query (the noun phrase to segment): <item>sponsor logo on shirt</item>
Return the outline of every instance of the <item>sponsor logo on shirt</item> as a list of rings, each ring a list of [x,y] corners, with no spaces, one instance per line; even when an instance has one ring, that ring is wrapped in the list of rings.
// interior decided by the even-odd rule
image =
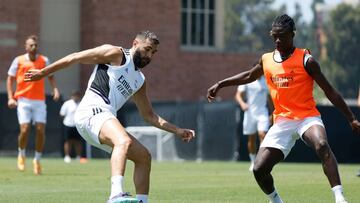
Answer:
[[[128,98],[129,97],[133,94],[133,90],[130,85],[128,81],[127,82],[125,78],[122,74],[118,79],[119,84],[118,84],[116,88],[117,88],[118,92],[119,90],[120,92],[124,97],[124,98]]]

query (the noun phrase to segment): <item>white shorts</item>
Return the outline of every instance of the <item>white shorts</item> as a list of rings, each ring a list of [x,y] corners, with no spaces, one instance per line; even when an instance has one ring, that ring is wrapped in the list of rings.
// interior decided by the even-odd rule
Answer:
[[[22,97],[17,100],[18,105],[17,108],[17,113],[19,124],[22,124],[29,123],[32,121],[35,123],[46,123],[46,105],[44,100],[35,100],[24,98]]]
[[[113,118],[116,118],[109,110],[102,108],[97,107],[95,108],[88,107],[88,109],[79,109],[76,111],[74,120],[75,120],[76,127],[79,133],[88,143],[105,151],[109,153],[111,153],[112,149],[110,146],[103,144],[100,143],[99,139],[99,135],[101,128],[105,122],[106,121]]]
[[[269,130],[260,146],[260,147],[266,147],[279,149],[284,153],[284,160],[291,150],[295,143],[297,139],[301,138],[305,131],[309,129],[311,126],[316,125],[324,126],[320,116],[316,117],[310,117],[300,120],[294,120],[286,118],[279,118],[273,126]]]
[[[259,131],[267,132],[269,128],[270,123],[269,118],[269,116],[266,111],[266,113],[253,116],[253,114],[247,111],[246,110],[244,114],[243,127],[243,135],[252,135]]]

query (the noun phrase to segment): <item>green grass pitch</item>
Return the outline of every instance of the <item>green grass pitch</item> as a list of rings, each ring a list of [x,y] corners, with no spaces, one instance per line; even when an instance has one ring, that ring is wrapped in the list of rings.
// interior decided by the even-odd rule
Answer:
[[[69,203],[76,202],[97,203],[105,202],[110,192],[110,165],[108,159],[94,159],[83,165],[74,161],[70,164],[65,164],[62,159],[43,159],[43,175],[39,176],[32,175],[31,158],[27,158],[27,167],[25,172],[16,171],[16,157],[0,157],[0,202],[9,203]],[[152,166],[150,195],[148,200],[152,203],[254,203],[268,202],[268,200],[258,187],[252,175],[248,170],[249,162],[215,162],[199,162],[153,162]],[[298,163],[280,163],[274,168],[273,173],[277,189],[285,202],[296,203],[329,203],[334,202],[333,195],[319,163],[310,164]],[[349,202],[360,202],[360,178],[355,175],[360,166],[359,164],[340,164],[339,168],[346,196]],[[128,161],[126,175],[126,189],[133,194],[135,193],[132,181],[133,163]]]

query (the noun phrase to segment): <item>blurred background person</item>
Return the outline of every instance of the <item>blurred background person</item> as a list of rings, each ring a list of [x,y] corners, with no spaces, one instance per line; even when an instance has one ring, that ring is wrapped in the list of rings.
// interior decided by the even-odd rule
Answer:
[[[74,118],[75,112],[79,104],[81,99],[81,95],[80,91],[73,91],[69,100],[65,101],[60,110],[60,116],[61,116],[63,120],[64,138],[64,162],[66,163],[70,163],[71,161],[71,155],[70,157],[72,147],[74,147],[76,156],[76,159],[80,161],[80,163],[84,163],[87,162],[86,158],[82,158],[82,153],[84,141],[80,134],[78,132],[76,128]]]
[[[36,138],[35,141],[35,156],[33,162],[33,172],[37,175],[41,174],[41,168],[40,161],[44,147],[45,139],[46,110],[45,95],[45,80],[43,79],[32,83],[24,82],[25,72],[32,69],[41,69],[50,64],[47,57],[37,53],[38,43],[37,36],[33,35],[26,37],[25,46],[26,53],[15,58],[12,62],[8,71],[7,84],[8,107],[12,109],[17,107],[17,114],[20,127],[20,132],[18,138],[18,159],[17,166],[20,171],[25,171],[25,152],[31,128],[31,120],[35,125]],[[53,75],[49,75],[48,78],[53,90],[53,98],[56,102],[60,96],[59,90],[57,89],[55,79]],[[13,87],[16,83],[16,90],[14,94]]]
[[[256,154],[257,147],[256,144],[256,137],[258,136],[260,144],[264,138],[266,133],[269,129],[270,123],[269,113],[267,105],[269,100],[268,99],[268,89],[266,85],[265,78],[262,76],[257,80],[248,84],[238,86],[237,91],[235,95],[235,99],[244,113],[243,122],[242,121],[243,129],[243,133],[247,138],[248,141],[247,144],[248,151],[251,164],[250,163],[249,171],[253,170]],[[240,154],[240,138],[239,136],[238,148],[237,154]],[[237,133],[240,135],[240,132]]]

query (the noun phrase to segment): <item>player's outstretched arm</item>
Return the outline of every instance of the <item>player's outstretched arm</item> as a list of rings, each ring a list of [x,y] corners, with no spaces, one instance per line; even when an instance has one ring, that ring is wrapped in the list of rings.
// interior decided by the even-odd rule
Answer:
[[[207,94],[208,101],[211,102],[211,100],[215,98],[217,93],[221,88],[229,86],[235,86],[249,83],[254,81],[260,77],[263,73],[262,63],[261,58],[259,61],[254,67],[247,71],[245,71],[239,74],[229,77],[217,82],[212,86],[208,89]]]
[[[68,67],[73,64],[105,64],[120,65],[122,58],[122,50],[118,47],[110,45],[103,45],[98,47],[70,54],[58,60],[44,68],[40,70],[30,70],[25,73],[25,81],[34,81],[39,80],[44,77],[64,68]]]
[[[154,112],[151,103],[148,98],[146,92],[146,85],[145,81],[143,85],[139,90],[139,91],[134,94],[132,98],[136,105],[138,109],[140,114],[146,122],[156,127],[175,134],[181,138],[184,141],[188,142],[195,137],[195,133],[194,130],[180,128],[174,125],[162,118]]]
[[[339,93],[328,81],[321,71],[320,67],[316,60],[311,57],[307,62],[306,65],[306,70],[316,82],[319,86],[324,92],[326,96],[334,106],[338,108],[345,116],[349,122],[353,130],[359,134],[360,134],[360,123],[345,102],[343,98]]]

